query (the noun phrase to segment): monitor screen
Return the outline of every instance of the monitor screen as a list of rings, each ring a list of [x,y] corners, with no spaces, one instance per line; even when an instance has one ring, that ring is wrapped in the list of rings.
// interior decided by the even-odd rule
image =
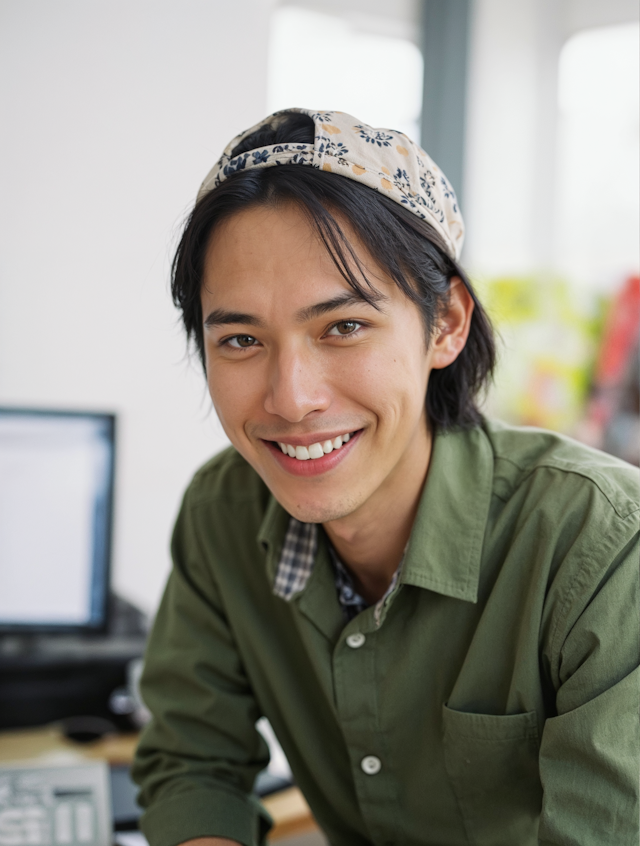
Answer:
[[[115,417],[107,414],[0,409],[0,630],[100,629],[105,625],[108,590],[113,488],[114,444]]]

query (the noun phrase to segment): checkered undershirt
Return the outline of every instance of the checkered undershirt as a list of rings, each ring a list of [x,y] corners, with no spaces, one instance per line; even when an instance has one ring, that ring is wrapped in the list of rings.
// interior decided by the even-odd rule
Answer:
[[[318,524],[304,523],[290,517],[276,574],[273,592],[287,601],[305,588],[313,568],[318,542]],[[337,596],[347,623],[370,605],[356,592],[351,576],[338,557],[333,547],[329,545],[330,555],[334,570]],[[391,583],[384,595],[375,606],[375,623],[379,625],[384,604],[395,586],[402,566],[402,561],[392,579]]]

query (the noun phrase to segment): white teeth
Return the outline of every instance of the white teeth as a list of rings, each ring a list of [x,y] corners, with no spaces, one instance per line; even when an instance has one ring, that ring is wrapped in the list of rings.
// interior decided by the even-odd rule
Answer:
[[[316,460],[331,452],[335,449],[339,449],[342,445],[350,440],[351,435],[348,433],[333,439],[329,439],[321,443],[319,442],[306,446],[293,446],[280,441],[278,444],[283,453],[299,460]]]
[[[308,449],[309,457],[312,459],[316,459],[321,458],[324,454],[323,448],[320,443],[315,443],[310,445]]]

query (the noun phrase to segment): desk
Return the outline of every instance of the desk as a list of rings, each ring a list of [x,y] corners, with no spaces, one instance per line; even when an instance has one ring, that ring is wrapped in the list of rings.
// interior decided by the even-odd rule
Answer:
[[[88,744],[80,744],[67,739],[55,724],[35,729],[0,732],[0,763],[19,761],[43,762],[60,764],[77,762],[83,760],[105,760],[112,765],[130,765],[138,740],[138,734],[112,735]],[[262,803],[274,819],[274,827],[270,834],[270,841],[274,842],[290,836],[319,830],[299,789],[292,787],[264,798]]]

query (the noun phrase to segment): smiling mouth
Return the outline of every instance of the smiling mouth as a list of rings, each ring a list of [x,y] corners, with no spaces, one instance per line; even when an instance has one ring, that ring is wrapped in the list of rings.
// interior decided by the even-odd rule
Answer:
[[[278,445],[283,454],[301,461],[316,460],[320,459],[334,451],[341,449],[343,445],[347,443],[356,432],[350,432],[338,436],[334,438],[304,446],[300,445],[295,446],[284,442],[271,442]]]

